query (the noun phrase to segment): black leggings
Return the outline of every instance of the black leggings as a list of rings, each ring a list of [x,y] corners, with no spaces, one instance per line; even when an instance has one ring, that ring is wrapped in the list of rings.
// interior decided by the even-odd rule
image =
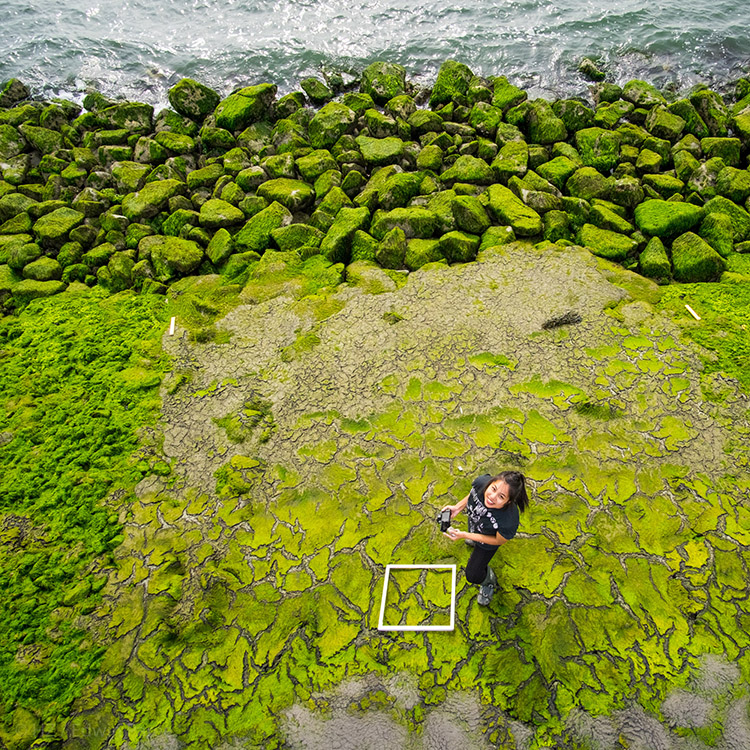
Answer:
[[[497,551],[498,547],[494,547],[491,549],[485,549],[478,546],[474,546],[466,568],[466,579],[471,583],[476,584],[480,584],[484,581],[487,574],[488,564]]]

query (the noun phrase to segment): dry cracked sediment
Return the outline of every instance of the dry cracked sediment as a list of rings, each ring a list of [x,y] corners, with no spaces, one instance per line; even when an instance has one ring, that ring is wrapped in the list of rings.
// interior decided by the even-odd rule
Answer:
[[[576,248],[539,251],[517,244],[485,253],[477,263],[414,272],[400,289],[376,295],[351,286],[299,299],[290,294],[238,307],[218,323],[229,343],[195,344],[182,328],[162,342],[174,359],[174,374],[163,389],[162,452],[172,472],[140,483],[97,626],[111,644],[101,676],[77,705],[78,714],[67,727],[68,747],[178,748],[189,747],[417,747],[513,747],[670,748],[736,747],[747,736],[748,606],[745,595],[750,537],[748,502],[748,400],[728,377],[711,376],[712,389],[723,392],[721,403],[703,398],[700,351],[682,341],[679,324],[652,309],[655,287]],[[521,467],[534,492],[519,534],[496,558],[500,588],[490,608],[477,607],[474,588],[459,578],[453,633],[379,633],[376,628],[384,568],[387,563],[456,563],[460,571],[469,553],[439,535],[432,517],[441,504],[463,496],[476,473]],[[425,596],[426,578],[401,581],[387,615],[404,624],[445,615],[441,596]],[[581,323],[543,330],[544,322],[569,312],[579,313]]]

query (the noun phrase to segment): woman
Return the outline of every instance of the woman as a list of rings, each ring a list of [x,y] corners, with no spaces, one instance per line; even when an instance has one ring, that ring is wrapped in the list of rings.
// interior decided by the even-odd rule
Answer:
[[[456,504],[445,506],[442,510],[450,510],[452,520],[465,508],[468,516],[468,533],[451,527],[444,534],[452,540],[463,539],[473,548],[466,570],[466,578],[471,583],[479,584],[478,604],[485,606],[489,604],[494,592],[497,581],[495,574],[488,566],[497,549],[515,536],[519,525],[519,514],[524,511],[529,502],[526,490],[524,475],[516,471],[505,471],[493,477],[487,474],[475,478],[468,496]]]

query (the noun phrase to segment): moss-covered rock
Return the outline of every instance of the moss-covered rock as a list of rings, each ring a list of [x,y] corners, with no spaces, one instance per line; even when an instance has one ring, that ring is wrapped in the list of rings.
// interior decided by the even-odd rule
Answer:
[[[417,270],[428,263],[437,262],[443,259],[443,256],[440,245],[440,241],[435,239],[411,239],[407,241],[407,248],[404,260],[405,267],[412,271]]]
[[[503,114],[501,109],[485,102],[477,102],[472,108],[469,114],[468,123],[479,135],[489,138],[494,139],[496,134],[498,125],[502,122]]]
[[[578,131],[593,126],[594,113],[585,103],[577,99],[565,99],[556,101],[552,105],[555,115],[561,119],[566,129],[570,133],[574,133]]]
[[[300,81],[300,86],[313,104],[318,106],[331,101],[334,96],[334,91],[322,81],[315,77],[309,77]]]
[[[167,206],[169,199],[175,196],[185,194],[185,183],[172,179],[166,179],[148,183],[140,190],[125,196],[122,202],[122,212],[130,221],[139,221],[143,219],[149,219],[154,217]]]
[[[346,268],[346,282],[361,289],[365,294],[380,294],[395,291],[397,287],[395,283],[374,259],[355,259]]]
[[[651,189],[662,198],[668,199],[673,196],[680,196],[684,190],[685,186],[685,182],[670,174],[645,174],[642,179],[642,184],[645,190]],[[651,192],[647,194],[653,195]]]
[[[265,83],[240,89],[219,103],[215,109],[215,119],[217,127],[233,132],[241,130],[258,120],[267,119],[277,91],[276,85]]]
[[[686,124],[684,119],[663,105],[657,105],[652,108],[647,116],[645,125],[649,132],[655,136],[675,143],[680,137],[685,128]]]
[[[719,94],[704,87],[693,92],[690,96],[690,101],[697,111],[712,137],[726,137],[731,120],[731,116]]]
[[[671,277],[671,264],[665,246],[659,237],[652,237],[649,241],[639,257],[639,269],[641,274],[658,282],[663,283],[668,282]]]
[[[315,115],[309,123],[308,130],[311,145],[316,149],[329,149],[337,142],[340,137],[351,130],[356,119],[355,111],[343,104],[335,102],[330,102],[321,108]]]
[[[42,257],[24,266],[22,273],[23,278],[41,281],[60,280],[62,276],[62,267],[56,259],[48,257]]]
[[[33,230],[38,242],[44,246],[58,248],[64,244],[68,239],[70,231],[84,221],[84,215],[78,211],[70,208],[59,208],[41,217],[34,223]]]
[[[719,213],[726,214],[731,220],[737,242],[741,242],[750,238],[750,214],[745,210],[730,200],[722,196],[717,196],[707,201],[704,207],[706,214]]]
[[[170,281],[179,277],[189,275],[197,269],[203,259],[203,250],[197,243],[190,240],[173,237],[153,237],[150,246],[150,260],[158,279],[162,281]]]
[[[226,201],[219,199],[210,199],[201,206],[199,216],[199,221],[200,225],[211,229],[225,228],[241,224],[245,219],[243,212],[239,209]]]
[[[39,281],[31,279],[25,279],[13,286],[12,295],[18,307],[24,307],[33,300],[52,296],[61,293],[67,286],[64,282],[55,280],[43,281]]]
[[[528,145],[525,141],[510,141],[502,146],[497,155],[492,162],[491,167],[497,180],[505,184],[512,176],[522,177],[526,174],[528,167],[529,152]]]
[[[480,200],[473,196],[458,196],[453,201],[451,207],[456,225],[458,229],[471,234],[481,235],[490,227],[490,220],[484,206]]]
[[[483,160],[469,155],[462,155],[455,161],[453,165],[440,174],[440,180],[446,184],[451,185],[457,182],[484,185],[491,184],[495,179],[492,168]]]
[[[146,180],[152,169],[151,165],[143,164],[134,161],[114,162],[111,167],[111,173],[115,181],[116,188],[119,193],[126,194],[138,191],[145,185]]]
[[[550,103],[542,98],[529,102],[525,120],[530,142],[537,144],[550,144],[567,139],[567,130],[564,122],[555,113]]]
[[[504,76],[500,76],[494,79],[492,105],[499,108],[505,112],[527,100],[527,93],[518,87],[509,83],[508,79]]]
[[[375,254],[375,259],[383,268],[394,269],[394,270],[403,268],[405,256],[407,249],[407,241],[404,231],[399,227],[395,227],[387,232],[378,245]]]
[[[0,162],[4,162],[22,153],[26,146],[26,142],[24,138],[13,126],[6,124],[0,124]]]
[[[662,200],[649,200],[637,206],[634,213],[635,223],[640,230],[650,236],[657,236],[664,239],[683,234],[699,224],[703,217],[705,211],[700,207],[684,202],[677,202]]]
[[[610,195],[612,189],[613,181],[611,177],[606,177],[593,167],[581,167],[574,172],[568,179],[566,183],[566,189],[569,193],[571,197],[578,198],[586,201],[590,201],[595,198],[607,199]]]
[[[688,99],[681,99],[668,106],[668,110],[673,114],[678,116],[685,122],[684,131],[698,138],[702,138],[709,135],[709,130],[697,110]]]
[[[373,218],[371,233],[377,239],[381,239],[393,228],[398,227],[403,230],[407,239],[415,238],[426,239],[432,237],[438,225],[438,219],[435,213],[428,209],[417,207],[409,207],[405,208],[397,208],[387,212],[378,212]]]
[[[306,210],[313,204],[315,197],[314,189],[306,183],[299,180],[284,178],[277,178],[266,182],[259,186],[256,193],[270,202],[276,201],[291,211],[296,212]]]
[[[568,215],[565,211],[557,210],[551,210],[543,215],[543,236],[546,241],[555,243],[561,240],[569,241],[573,239],[573,234],[571,224]]]
[[[631,102],[638,107],[651,107],[655,105],[662,105],[666,106],[667,103],[664,97],[653,85],[641,80],[631,80],[624,85],[622,91],[622,97],[626,100]]]
[[[718,194],[738,204],[744,203],[750,195],[750,172],[746,169],[737,169],[731,166],[727,166],[717,175],[716,186],[716,190]]]
[[[373,236],[368,233],[361,230],[357,230],[352,237],[351,246],[351,258],[352,262],[361,260],[366,261],[374,261],[377,248],[378,242]]]
[[[354,234],[359,230],[366,230],[370,223],[370,212],[366,207],[352,208],[343,207],[339,210],[333,223],[320,244],[320,252],[325,258],[334,263],[348,263],[351,257],[351,245]]]
[[[218,267],[228,259],[234,251],[234,242],[232,237],[228,230],[224,228],[220,228],[214,234],[205,251],[206,255],[213,265]]]
[[[584,224],[578,235],[578,243],[587,247],[597,256],[616,261],[622,261],[635,252],[638,246],[636,241],[622,234],[597,227],[591,224]]]
[[[520,237],[534,236],[541,233],[543,228],[541,217],[536,211],[526,205],[507,187],[500,185],[491,185],[487,191],[489,211],[499,223],[511,226],[516,235]]]
[[[295,163],[297,169],[305,180],[313,181],[328,170],[338,170],[338,164],[328,149],[317,149],[306,155],[296,159]]]
[[[405,94],[406,84],[406,71],[401,65],[380,61],[376,61],[366,67],[362,73],[361,82],[361,91],[371,96],[376,103],[383,104],[395,97]]]
[[[405,152],[404,142],[400,138],[390,137],[380,139],[367,136],[357,136],[356,143],[361,152],[365,163],[370,167],[374,167],[399,163]]]
[[[697,235],[691,232],[687,232],[674,240],[672,244],[672,256],[673,272],[675,280],[688,283],[712,281],[718,280],[722,273],[726,268],[726,264],[723,258],[706,242]]]
[[[272,238],[281,251],[288,252],[296,250],[306,246],[313,247],[319,247],[324,237],[324,233],[314,227],[307,224],[301,224],[295,223],[272,230],[271,234]]]
[[[57,131],[25,123],[18,127],[18,131],[33,148],[43,154],[51,154],[56,151],[63,148],[64,142],[63,135]]]
[[[430,96],[430,107],[436,107],[454,101],[458,103],[466,103],[469,86],[473,77],[473,73],[465,64],[452,60],[447,60],[442,64]]]
[[[212,89],[190,78],[184,78],[168,90],[168,98],[171,105],[178,113],[196,120],[201,121],[216,108],[220,100],[219,95]]]
[[[269,246],[273,230],[292,223],[292,213],[280,203],[274,202],[267,207],[257,213],[245,223],[243,227],[234,238],[237,249],[241,252],[252,251],[262,254]]]
[[[439,249],[443,256],[451,263],[459,263],[470,262],[476,259],[481,239],[478,235],[460,231],[454,231],[442,235],[439,241]]]
[[[583,165],[587,167],[592,167],[602,172],[607,172],[613,169],[619,161],[621,137],[619,133],[599,128],[593,127],[580,130],[575,134],[576,146],[579,152]]]
[[[733,252],[734,248],[734,240],[735,236],[733,224],[731,219],[726,213],[708,213],[702,221],[698,232],[699,236],[703,239],[720,255],[725,258]]]
[[[100,109],[97,114],[97,121],[106,128],[127,130],[132,134],[146,134],[153,131],[153,107],[148,104],[136,102],[122,102]]]

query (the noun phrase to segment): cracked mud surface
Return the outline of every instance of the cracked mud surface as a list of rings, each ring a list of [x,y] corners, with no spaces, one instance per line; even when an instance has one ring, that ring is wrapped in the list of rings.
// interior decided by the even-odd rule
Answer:
[[[594,748],[740,748],[750,741],[746,696],[749,606],[745,598],[750,539],[747,399],[727,377],[711,376],[724,395],[722,403],[704,400],[698,348],[682,342],[680,327],[650,307],[653,288],[577,249],[538,252],[520,245],[485,254],[480,263],[415,272],[399,290],[372,296],[353,286],[298,299],[288,295],[238,307],[218,323],[229,343],[196,344],[182,330],[162,342],[174,363],[173,376],[162,389],[163,417],[155,437],[172,472],[140,482],[96,623],[110,645],[101,674],[77,705],[78,714],[68,725],[66,747],[178,748],[193,747],[385,748],[587,747]],[[456,563],[460,574],[469,552],[437,534],[435,510],[464,496],[476,474],[512,467],[525,471],[534,494],[518,536],[494,558],[500,588],[489,608],[478,608],[475,588],[458,577],[456,631],[449,633],[380,633],[375,629],[386,563]],[[417,580],[399,584],[389,615],[414,622],[433,616],[441,598],[424,595]],[[574,310],[582,322],[543,331],[544,322]]]

